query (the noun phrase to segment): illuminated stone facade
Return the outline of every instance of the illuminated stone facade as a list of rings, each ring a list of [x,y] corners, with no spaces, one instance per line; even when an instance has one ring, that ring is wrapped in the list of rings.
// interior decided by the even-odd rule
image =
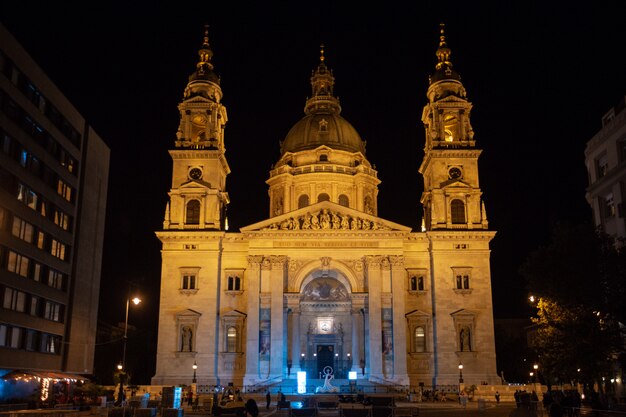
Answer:
[[[478,181],[478,151],[470,121],[471,105],[449,59],[450,53],[442,33],[423,117],[426,128],[425,158],[420,168],[426,182],[422,199],[426,214],[421,232],[377,216],[378,179],[376,170],[366,157],[365,144],[354,127],[340,116],[341,107],[333,92],[335,80],[321,52],[320,61],[311,78],[312,94],[305,104],[305,116],[291,128],[281,146],[281,157],[269,174],[269,218],[234,232],[226,232],[225,206],[229,203],[225,179],[229,172],[224,145],[227,118],[218,77],[214,74],[207,34],[196,70],[190,78],[180,109],[181,121],[174,149],[169,150],[173,160],[173,177],[163,230],[156,232],[163,245],[157,369],[153,384],[189,383],[192,365],[197,362],[198,383],[264,386],[293,381],[297,371],[306,370],[309,378],[317,378],[326,366],[332,367],[337,379],[345,379],[348,371],[356,371],[363,383],[412,385],[457,384],[461,362],[466,383],[497,382],[492,309],[489,242],[496,233],[489,231]]]

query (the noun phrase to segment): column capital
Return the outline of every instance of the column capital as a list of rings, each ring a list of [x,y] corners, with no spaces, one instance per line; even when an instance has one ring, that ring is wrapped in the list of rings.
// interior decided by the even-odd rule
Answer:
[[[390,255],[389,258],[389,262],[390,260],[393,269],[400,269],[404,268],[404,264],[405,260],[404,256],[400,255]]]
[[[262,256],[248,256],[247,259],[250,269],[257,270],[259,269],[263,258]]]

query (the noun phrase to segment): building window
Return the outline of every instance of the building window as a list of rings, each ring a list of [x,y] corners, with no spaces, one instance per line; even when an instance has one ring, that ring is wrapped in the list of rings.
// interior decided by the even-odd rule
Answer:
[[[601,156],[596,160],[596,167],[597,179],[599,179],[603,177],[607,174],[608,170],[608,159],[606,154],[605,154]]]
[[[50,249],[50,253],[54,256],[62,260],[66,260],[66,245],[60,242],[55,239],[52,239],[51,242]]]
[[[196,276],[191,274],[187,274],[182,276],[182,284],[181,288],[185,290],[191,290],[196,289]]]
[[[48,334],[43,333],[41,336],[40,351],[45,353],[49,353],[53,354],[58,353],[58,350],[60,342],[60,337]]]
[[[424,276],[413,276],[410,278],[409,285],[410,291],[424,291],[425,289],[425,281]]]
[[[62,180],[58,178],[57,185],[57,193],[61,196],[66,200],[70,202],[72,201],[72,187],[70,186]]]
[[[9,347],[17,349],[21,348],[22,344],[22,337],[23,329],[18,327],[12,327],[10,330],[10,336]]]
[[[451,220],[453,224],[462,224],[466,223],[465,216],[465,205],[462,201],[458,199],[454,199],[451,203]]]
[[[227,330],[227,352],[236,352],[237,350],[237,330],[236,328],[231,326]]]
[[[3,308],[19,312],[25,312],[26,308],[26,293],[7,287],[4,289],[4,293]]]
[[[229,276],[228,278],[227,287],[228,291],[241,291],[241,278],[237,276]]]
[[[309,204],[309,196],[305,194],[301,195],[300,195],[298,199],[298,208],[302,208],[308,206]]]
[[[13,218],[13,222],[12,231],[13,235],[29,243],[32,243],[34,234],[34,230],[33,226],[29,223],[16,216]]]
[[[70,222],[70,217],[66,214],[58,209],[54,209],[54,223],[60,227],[65,230],[68,230]],[[43,212],[42,215],[46,215]]]
[[[37,336],[38,332],[34,330],[28,330],[25,332],[24,345],[24,349],[28,351],[36,351],[37,349]]]
[[[317,202],[330,201],[330,196],[326,193],[322,193],[318,195],[318,197]]]
[[[31,296],[30,303],[30,307],[29,314],[33,316],[38,316],[39,314],[39,304],[40,298],[36,296]]]
[[[47,285],[53,288],[59,289],[63,289],[64,281],[64,276],[65,275],[60,272],[50,268],[48,271],[48,276]]]
[[[322,162],[327,162],[328,160],[328,156],[326,154],[322,154],[321,156],[320,154],[319,161]]]
[[[15,273],[24,277],[28,277],[28,270],[30,259],[22,255],[12,251],[9,251],[8,257],[7,268],[8,271]]]
[[[3,324],[0,324],[0,346],[7,346],[8,326]]]
[[[61,305],[50,301],[46,300],[44,310],[44,318],[52,321],[59,322],[61,321]]]
[[[415,346],[415,352],[421,353],[426,352],[426,344],[425,331],[423,327],[420,326],[415,328],[414,340]]]
[[[466,289],[470,289],[470,279],[469,274],[457,274],[456,277],[456,289],[461,290]]]
[[[187,203],[186,218],[186,224],[199,224],[200,220],[200,202],[197,200],[192,200]]]
[[[349,199],[347,195],[341,194],[338,199],[339,206],[340,205],[345,207],[349,207]]]
[[[616,214],[616,207],[614,201],[613,193],[608,193],[610,194],[605,195],[603,199],[603,210],[604,216],[605,218],[610,217],[614,217]]]

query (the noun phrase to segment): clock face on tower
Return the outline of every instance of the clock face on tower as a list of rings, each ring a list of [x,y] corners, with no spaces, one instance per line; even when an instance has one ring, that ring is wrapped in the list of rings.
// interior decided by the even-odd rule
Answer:
[[[188,174],[191,179],[197,179],[195,180],[202,178],[202,170],[199,168],[192,168],[189,172],[189,174]]]
[[[449,169],[449,177],[452,179],[457,179],[461,177],[462,176],[462,172],[460,168],[456,167],[453,167]]]

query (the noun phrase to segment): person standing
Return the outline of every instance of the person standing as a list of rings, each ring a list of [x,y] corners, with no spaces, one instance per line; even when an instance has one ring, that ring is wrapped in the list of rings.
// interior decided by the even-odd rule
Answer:
[[[269,390],[267,390],[266,395],[266,410],[269,410],[271,402],[271,395]]]
[[[500,400],[500,395],[498,391],[496,391],[495,394],[496,403],[499,404]]]
[[[247,401],[244,408],[245,414],[246,417],[258,417],[259,413],[259,410],[256,401],[251,398],[247,400]]]

